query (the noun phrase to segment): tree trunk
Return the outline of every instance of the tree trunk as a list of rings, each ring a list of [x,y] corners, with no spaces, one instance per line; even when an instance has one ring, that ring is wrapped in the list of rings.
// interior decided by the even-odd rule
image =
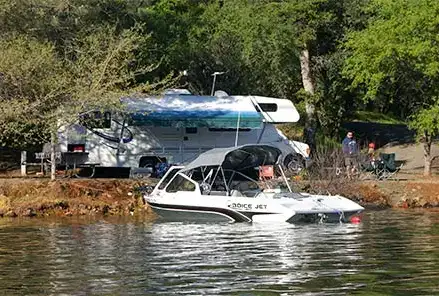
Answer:
[[[310,150],[310,154],[314,154],[316,145],[315,138],[317,123],[315,119],[315,104],[311,101],[315,91],[314,81],[312,77],[310,59],[308,46],[307,45],[301,50],[300,59],[301,73],[302,81],[305,92],[309,94],[305,101],[306,117],[304,132],[304,139],[305,143],[309,145]]]
[[[431,176],[431,166],[432,162],[431,153],[431,149],[432,139],[430,135],[426,132],[424,132],[424,142],[423,146],[424,150],[424,176]]]
[[[56,143],[57,145],[56,137],[56,133],[52,133],[51,138],[51,160],[51,180],[55,180],[56,178]]]
[[[310,62],[309,50],[306,44],[301,52],[300,57],[301,74],[303,86],[306,92],[310,94],[310,96],[314,95],[315,91],[314,80],[313,82],[312,76]],[[315,107],[313,103],[308,100],[305,103],[306,112],[308,120],[308,125],[310,122],[314,122],[315,116]]]

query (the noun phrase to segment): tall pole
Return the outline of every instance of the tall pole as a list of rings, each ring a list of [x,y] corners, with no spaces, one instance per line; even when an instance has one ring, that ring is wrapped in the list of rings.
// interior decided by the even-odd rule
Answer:
[[[239,110],[238,114],[237,125],[236,130],[235,143],[235,147],[239,146],[238,145],[239,130],[240,122],[240,115],[241,111]]]
[[[21,176],[26,176],[27,174],[27,169],[26,165],[27,157],[27,152],[25,151],[21,151]]]
[[[214,94],[215,85],[216,81],[216,73],[214,73],[213,76],[214,76],[213,81],[211,92],[211,96],[215,95]]]
[[[50,155],[51,163],[51,167],[50,172],[51,170],[50,177],[53,182],[56,178],[56,153],[57,137],[57,133],[52,131],[51,136]]]
[[[213,78],[213,82],[211,92],[211,96],[215,95],[214,94],[216,80],[216,76],[219,75],[221,75],[225,73],[226,72],[215,72],[211,75],[215,78]]]

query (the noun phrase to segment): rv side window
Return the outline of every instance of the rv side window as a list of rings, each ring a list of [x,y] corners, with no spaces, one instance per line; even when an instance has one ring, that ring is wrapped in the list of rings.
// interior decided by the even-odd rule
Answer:
[[[197,128],[195,127],[189,127],[185,128],[186,135],[187,134],[197,134]]]
[[[173,169],[167,173],[167,175],[163,180],[162,182],[158,187],[159,190],[163,190],[169,182],[181,168],[175,168]]]
[[[211,132],[236,132],[236,128],[209,128],[207,129]],[[252,130],[249,128],[239,128],[239,132],[247,132]]]
[[[111,126],[111,113],[109,112],[105,112],[95,111],[86,114],[82,116],[82,120],[85,126],[89,128],[110,128]]]
[[[261,111],[261,110],[265,112],[275,112],[279,109],[278,108],[277,104],[273,103],[260,103],[258,104],[260,108],[256,108],[258,113],[259,112]]]
[[[188,191],[195,191],[196,187],[195,184],[181,175],[177,175],[166,188],[166,192]]]

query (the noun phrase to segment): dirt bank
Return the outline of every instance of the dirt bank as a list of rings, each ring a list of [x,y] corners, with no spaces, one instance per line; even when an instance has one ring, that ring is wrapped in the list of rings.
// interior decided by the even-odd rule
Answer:
[[[144,185],[147,181],[122,180],[70,179],[58,180],[54,182],[44,179],[2,179],[0,182],[0,216],[5,217],[28,216],[60,216],[83,215],[128,215],[138,213],[147,213],[148,211],[144,204],[140,193],[136,192],[135,188]]]
[[[158,180],[148,180],[100,179],[67,179],[51,182],[46,179],[15,179],[0,179],[0,217],[32,217],[86,215],[124,215],[145,214],[150,216],[151,212],[144,203],[140,193],[136,188],[145,184],[154,185]],[[321,183],[318,186],[305,181],[295,184],[300,190],[312,192],[338,194],[348,197],[368,207],[392,207],[413,208],[422,207],[426,208],[433,207],[439,207],[439,179],[418,179],[407,181],[390,181],[380,182],[374,181],[352,182],[342,182],[330,185]]]
[[[415,178],[417,179],[402,181],[359,181],[357,182],[349,181],[330,184],[321,184],[317,185],[312,183],[308,186],[311,192],[322,193],[339,194],[356,201],[365,206],[384,207],[407,208],[426,208],[439,207],[439,178],[433,178],[429,179]]]

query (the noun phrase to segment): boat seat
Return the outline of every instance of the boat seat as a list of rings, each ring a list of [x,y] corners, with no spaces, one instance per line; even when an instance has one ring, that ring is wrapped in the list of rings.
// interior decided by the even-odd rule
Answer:
[[[231,190],[231,196],[234,197],[243,197],[242,193],[240,191],[236,190]]]
[[[210,191],[209,195],[220,196],[226,196],[227,194],[227,192],[225,191]]]
[[[255,190],[250,190],[242,191],[242,196],[249,197],[256,197],[257,194],[261,192],[261,190],[259,189],[253,189]]]

